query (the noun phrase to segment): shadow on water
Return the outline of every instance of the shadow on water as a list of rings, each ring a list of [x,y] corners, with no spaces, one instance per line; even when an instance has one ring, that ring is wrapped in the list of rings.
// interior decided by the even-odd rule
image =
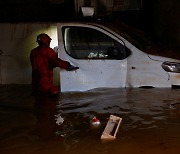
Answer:
[[[26,153],[41,154],[51,153],[84,154],[84,153],[91,154],[107,154],[111,153],[115,154],[124,153],[142,153],[175,154],[180,152],[179,146],[180,140],[180,122],[180,90],[164,89],[140,89],[104,89],[106,88],[95,89],[85,92],[81,92],[61,93],[60,96],[54,98],[40,97],[35,97],[31,96],[31,88],[27,85],[7,85],[0,88],[0,120],[1,124],[0,131],[0,153],[5,153],[22,154]],[[123,118],[116,140],[102,144],[100,137],[111,114],[122,117]],[[101,124],[98,128],[91,127],[90,120],[95,116],[100,120]]]

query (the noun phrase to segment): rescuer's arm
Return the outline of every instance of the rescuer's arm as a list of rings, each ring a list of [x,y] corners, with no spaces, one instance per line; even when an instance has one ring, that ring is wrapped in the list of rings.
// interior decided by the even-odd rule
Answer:
[[[65,69],[68,71],[73,71],[79,69],[79,67],[76,67],[70,64],[70,63],[59,58],[58,59],[58,54],[52,49],[50,48],[49,52],[48,53],[48,54],[50,58],[51,64],[53,68],[58,67]]]

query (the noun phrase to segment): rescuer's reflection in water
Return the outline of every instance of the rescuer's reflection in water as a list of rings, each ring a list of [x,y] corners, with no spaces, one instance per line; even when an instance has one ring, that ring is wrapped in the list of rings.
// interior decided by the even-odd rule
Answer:
[[[57,109],[56,104],[57,106],[58,99],[57,97],[53,98],[44,97],[40,96],[36,96],[38,97],[35,97],[34,110],[35,116],[37,117],[36,132],[39,137],[43,139],[54,139],[58,136],[56,136],[56,132],[59,126],[56,123],[55,115],[57,115]]]

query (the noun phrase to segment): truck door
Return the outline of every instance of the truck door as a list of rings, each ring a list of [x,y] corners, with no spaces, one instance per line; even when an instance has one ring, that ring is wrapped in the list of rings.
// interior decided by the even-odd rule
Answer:
[[[60,70],[60,82],[61,88],[60,88],[62,92],[73,91],[84,91],[96,88],[108,87],[109,88],[125,87],[126,83],[127,71],[127,57],[131,54],[127,52],[124,42],[111,33],[97,26],[89,25],[58,24],[58,39],[59,55],[61,59],[69,61],[72,65],[80,67],[77,71],[69,72],[65,70]]]

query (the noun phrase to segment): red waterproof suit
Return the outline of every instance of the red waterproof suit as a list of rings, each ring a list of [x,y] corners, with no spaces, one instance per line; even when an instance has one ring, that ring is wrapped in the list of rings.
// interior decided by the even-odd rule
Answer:
[[[66,61],[64,61],[58,58],[58,55],[53,49],[46,45],[42,45],[35,48],[31,51],[30,57],[32,68],[32,84],[33,92],[34,94],[38,94],[53,95],[59,93],[59,89],[55,86],[53,84],[53,68],[58,67],[65,69],[67,69],[70,65],[70,63]]]

